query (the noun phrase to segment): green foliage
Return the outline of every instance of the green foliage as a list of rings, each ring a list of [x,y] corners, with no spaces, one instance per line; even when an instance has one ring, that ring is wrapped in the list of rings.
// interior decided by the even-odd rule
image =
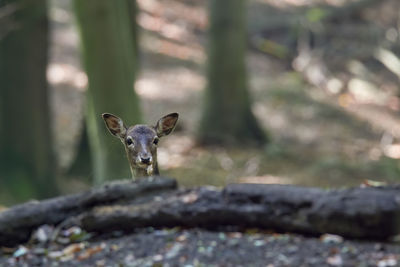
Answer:
[[[312,23],[314,23],[322,21],[327,15],[327,11],[321,8],[316,7],[308,9],[305,15],[308,21]]]
[[[378,165],[374,167],[380,170],[381,170],[382,176],[391,181],[395,181],[398,183],[400,180],[400,164],[398,159],[389,158],[387,157],[382,157],[376,165]]]
[[[263,52],[276,57],[280,59],[287,59],[289,55],[289,51],[288,47],[285,46],[274,41],[269,39],[259,38],[256,43],[259,50]]]

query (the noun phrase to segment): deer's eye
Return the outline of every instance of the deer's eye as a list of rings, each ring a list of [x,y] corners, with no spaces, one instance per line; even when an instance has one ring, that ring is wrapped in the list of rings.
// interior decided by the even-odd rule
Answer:
[[[154,146],[155,145],[158,145],[159,139],[157,138],[156,137],[153,141]]]
[[[133,144],[133,140],[131,138],[127,138],[126,142],[128,146],[129,146]]]

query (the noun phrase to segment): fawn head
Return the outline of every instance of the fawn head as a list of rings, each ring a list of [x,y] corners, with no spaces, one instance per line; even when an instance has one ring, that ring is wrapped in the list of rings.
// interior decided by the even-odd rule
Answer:
[[[171,113],[159,119],[155,126],[141,125],[137,125],[126,127],[120,118],[112,114],[104,113],[102,116],[109,131],[113,135],[119,138],[123,144],[128,158],[132,174],[132,177],[159,175],[157,160],[157,146],[160,138],[171,133],[175,127],[178,117],[178,113]]]

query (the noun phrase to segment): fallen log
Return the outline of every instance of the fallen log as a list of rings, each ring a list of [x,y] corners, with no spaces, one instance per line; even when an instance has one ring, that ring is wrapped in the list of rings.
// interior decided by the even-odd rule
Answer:
[[[44,224],[55,225],[71,217],[75,216],[96,206],[130,201],[147,195],[175,189],[177,185],[175,180],[167,178],[154,178],[150,179],[140,179],[136,181],[129,180],[113,182],[105,185],[99,188],[95,188],[86,192],[65,196],[58,197],[42,201],[33,201],[10,208],[0,213],[0,245],[12,246],[28,240],[33,230]]]
[[[146,227],[189,227],[220,228],[224,226],[234,226],[242,228],[256,227],[286,232],[295,232],[315,235],[330,233],[352,238],[386,239],[400,233],[400,187],[384,188],[360,188],[326,191],[321,189],[282,185],[235,184],[227,186],[223,191],[213,188],[204,188],[177,191],[162,199],[156,198],[149,202],[141,204],[98,207],[89,212],[82,214],[79,219],[81,226],[88,231],[103,233],[116,230],[131,231],[137,228]]]
[[[214,229],[230,226],[241,228],[255,227],[284,232],[293,232],[317,235],[325,233],[331,233],[353,238],[385,239],[400,233],[400,186],[377,188],[358,188],[326,191],[321,189],[282,185],[232,184],[221,190],[211,187],[176,190],[176,181],[169,179],[157,178],[152,181],[143,179],[138,182],[128,181],[113,183],[83,193],[55,198],[34,203],[28,203],[16,206],[0,213],[0,245],[12,246],[28,240],[33,230],[44,224],[56,225],[75,217],[74,223],[78,223],[85,231],[104,233],[116,230],[130,231],[144,227],[200,227]]]

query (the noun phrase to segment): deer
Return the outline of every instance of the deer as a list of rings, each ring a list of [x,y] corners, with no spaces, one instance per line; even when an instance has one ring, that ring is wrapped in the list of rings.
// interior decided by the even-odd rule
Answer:
[[[120,139],[124,146],[129,163],[133,179],[140,177],[159,176],[159,172],[157,160],[157,148],[160,138],[170,134],[175,128],[179,115],[178,113],[172,113],[164,116],[158,120],[155,126],[151,126],[142,124],[139,124],[128,127],[126,127],[122,119],[110,113],[103,113],[102,116],[107,128],[112,135]]]

